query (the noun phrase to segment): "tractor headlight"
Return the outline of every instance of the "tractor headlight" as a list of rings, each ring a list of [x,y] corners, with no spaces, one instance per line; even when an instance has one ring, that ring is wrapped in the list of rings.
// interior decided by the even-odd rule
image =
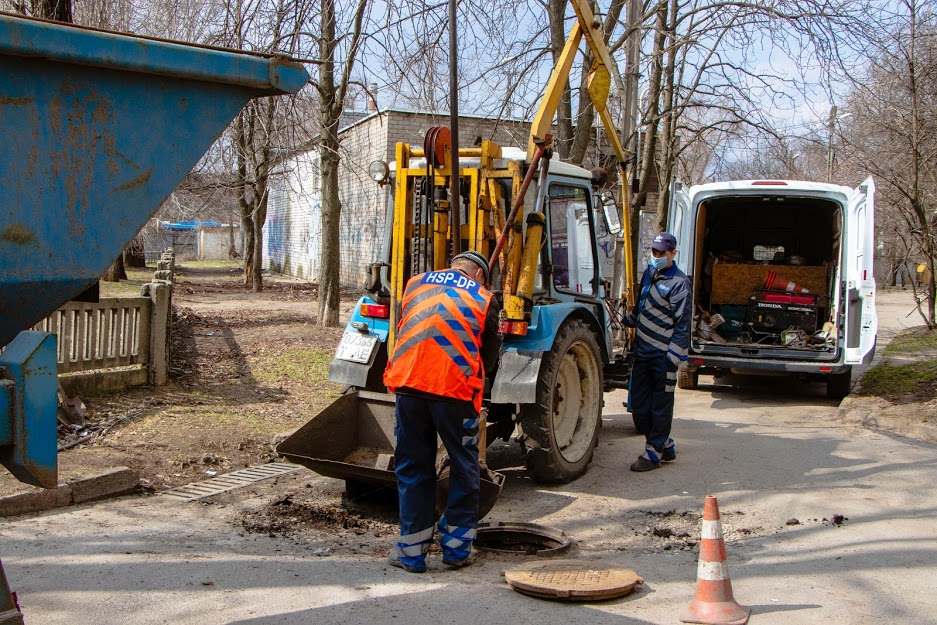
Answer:
[[[376,160],[371,162],[368,168],[369,175],[376,183],[383,185],[389,180],[390,172],[389,164],[382,160]]]

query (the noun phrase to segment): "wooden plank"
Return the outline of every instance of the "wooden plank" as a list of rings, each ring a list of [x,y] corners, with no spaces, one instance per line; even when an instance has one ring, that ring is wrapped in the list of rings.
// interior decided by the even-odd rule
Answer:
[[[713,265],[712,286],[712,304],[747,305],[755,290],[764,288],[766,274],[770,271],[775,271],[780,276],[794,282],[820,297],[820,306],[826,305],[827,295],[827,266],[764,265],[754,265],[718,263]]]

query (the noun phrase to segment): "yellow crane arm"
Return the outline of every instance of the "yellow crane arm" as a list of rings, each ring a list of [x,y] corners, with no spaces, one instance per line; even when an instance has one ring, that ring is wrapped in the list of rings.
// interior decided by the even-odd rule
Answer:
[[[613,75],[619,85],[623,84],[604,40],[601,23],[595,18],[588,0],[571,0],[577,18],[553,70],[542,101],[533,121],[529,138],[527,160],[531,161],[538,145],[542,145],[550,132],[562,93],[568,80],[576,53],[584,35],[593,54],[594,61],[587,78],[587,89],[591,100],[605,128],[607,138],[618,159],[622,183],[623,235],[625,278],[623,295],[628,307],[633,306],[634,298],[631,289],[634,279],[632,260],[630,222],[630,209],[626,163],[628,156],[619,136],[618,130],[607,107],[607,102]]]
[[[536,145],[542,142],[551,129],[561,96],[569,77],[575,56],[584,35],[595,59],[589,73],[587,81],[587,88],[590,98],[605,128],[607,137],[623,169],[628,157],[618,135],[618,131],[607,108],[607,103],[613,72],[617,75],[617,67],[611,58],[603,37],[601,23],[596,19],[588,2],[584,0],[571,0],[577,19],[568,37],[563,50],[555,65],[539,108],[535,116],[531,129],[528,146],[528,161],[532,158]]]

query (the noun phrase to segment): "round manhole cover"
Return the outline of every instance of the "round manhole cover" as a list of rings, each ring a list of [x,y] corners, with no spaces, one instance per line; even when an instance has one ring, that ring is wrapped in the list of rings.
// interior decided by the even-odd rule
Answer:
[[[475,545],[478,549],[500,553],[519,555],[540,556],[556,555],[567,551],[571,545],[571,538],[561,530],[529,523],[505,522],[498,522],[487,524],[478,524]]]
[[[512,588],[522,593],[541,598],[571,601],[595,601],[611,599],[626,595],[645,580],[637,574],[629,569],[581,561],[567,560],[532,562],[505,571],[505,579]]]

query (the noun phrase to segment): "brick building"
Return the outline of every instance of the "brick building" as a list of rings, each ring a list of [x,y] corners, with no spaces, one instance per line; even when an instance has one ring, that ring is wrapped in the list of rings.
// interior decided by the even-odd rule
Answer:
[[[342,204],[340,239],[340,282],[344,287],[362,287],[367,265],[379,259],[383,237],[383,227],[389,199],[389,188],[379,186],[369,178],[367,168],[372,161],[381,159],[391,162],[394,158],[396,144],[399,140],[421,145],[423,132],[431,126],[449,126],[449,114],[410,112],[390,109],[371,113],[347,125],[339,131],[341,158],[339,173],[339,193]],[[318,150],[314,146],[309,151],[290,158],[279,165],[271,183],[267,217],[264,229],[264,266],[270,270],[314,281],[318,278],[321,243],[319,160]],[[493,140],[504,146],[525,146],[530,129],[527,122],[464,116],[460,118],[459,136],[463,147],[479,144],[482,139]]]

